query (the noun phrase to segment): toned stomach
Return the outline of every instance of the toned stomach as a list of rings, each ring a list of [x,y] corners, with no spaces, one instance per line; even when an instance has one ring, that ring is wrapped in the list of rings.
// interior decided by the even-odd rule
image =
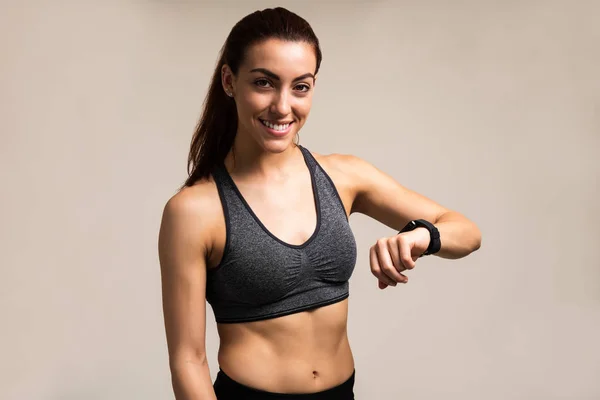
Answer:
[[[256,389],[280,393],[314,393],[334,387],[347,380],[354,370],[354,362],[347,335],[348,298],[340,302],[307,311],[272,319],[247,323],[225,324],[217,324],[220,341],[218,356],[219,366],[225,373],[238,382]]]

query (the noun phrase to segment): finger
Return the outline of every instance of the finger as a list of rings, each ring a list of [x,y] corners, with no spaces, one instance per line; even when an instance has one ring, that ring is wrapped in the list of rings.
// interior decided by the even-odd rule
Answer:
[[[400,272],[404,271],[406,269],[402,263],[400,259],[400,242],[398,238],[394,238],[387,241],[388,247],[388,251],[392,260],[394,266],[397,271]]]
[[[371,270],[373,274],[373,275],[377,277],[380,273],[377,260],[376,261],[376,257],[374,254],[374,249],[375,248],[371,247],[370,252],[370,260]],[[389,286],[378,278],[377,283],[378,281],[378,286],[380,289],[384,289]]]
[[[377,242],[376,248],[380,267],[383,273],[395,282],[399,282],[406,283],[408,278],[404,275],[400,273],[394,265],[392,258],[388,249],[389,248],[388,239],[382,239]]]
[[[400,260],[404,267],[410,270],[415,267],[415,262],[412,257],[411,253],[412,251],[411,245],[407,239],[398,238],[398,247],[400,254]]]
[[[386,274],[382,272],[379,260],[377,255],[376,246],[372,246],[370,250],[370,262],[371,270],[374,276],[387,285],[392,286],[396,286],[396,282],[389,278]]]
[[[387,286],[394,286],[397,284],[386,275],[381,269],[381,265],[377,256],[376,247],[372,246],[370,253],[370,258],[371,270],[374,276],[378,278],[381,282]]]

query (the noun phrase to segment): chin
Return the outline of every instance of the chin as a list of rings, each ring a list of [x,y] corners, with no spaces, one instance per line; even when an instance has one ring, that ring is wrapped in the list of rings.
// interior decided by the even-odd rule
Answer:
[[[296,135],[296,130],[290,132],[286,135],[282,137],[274,137],[267,134],[266,135],[264,131],[259,133],[256,138],[259,145],[267,151],[274,153],[280,153],[284,151],[289,148],[294,146],[294,139]]]
[[[290,137],[281,138],[277,139],[273,139],[269,138],[265,140],[264,138],[262,141],[262,147],[267,151],[273,153],[279,153],[283,152],[289,148],[293,146],[293,139],[294,135],[290,135]]]

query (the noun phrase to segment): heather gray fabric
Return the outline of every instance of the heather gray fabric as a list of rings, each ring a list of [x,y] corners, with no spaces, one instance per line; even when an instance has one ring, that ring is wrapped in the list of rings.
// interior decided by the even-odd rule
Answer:
[[[299,145],[311,175],[314,200],[317,212],[316,230],[303,245],[292,245],[282,241],[270,233],[253,212],[241,194],[224,166],[217,167],[213,173],[225,215],[227,237],[223,258],[218,266],[208,270],[207,277],[206,297],[213,310],[217,323],[227,323],[257,321],[286,315],[338,302],[349,296],[349,281],[356,263],[356,242],[348,222],[342,202],[332,181],[307,149]]]

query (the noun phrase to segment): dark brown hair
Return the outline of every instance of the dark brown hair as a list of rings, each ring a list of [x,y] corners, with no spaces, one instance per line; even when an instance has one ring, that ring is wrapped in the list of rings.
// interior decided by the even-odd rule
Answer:
[[[284,8],[278,7],[254,12],[241,19],[231,30],[220,52],[218,61],[203,106],[203,111],[192,138],[190,150],[188,157],[188,177],[182,187],[190,186],[200,179],[208,177],[216,165],[222,163],[233,145],[237,129],[238,120],[236,106],[234,100],[226,95],[223,89],[221,81],[221,69],[225,63],[231,68],[233,75],[237,74],[249,47],[272,38],[290,41],[303,41],[313,46],[315,51],[317,60],[315,74],[318,72],[322,58],[319,41],[308,22],[296,14]]]

